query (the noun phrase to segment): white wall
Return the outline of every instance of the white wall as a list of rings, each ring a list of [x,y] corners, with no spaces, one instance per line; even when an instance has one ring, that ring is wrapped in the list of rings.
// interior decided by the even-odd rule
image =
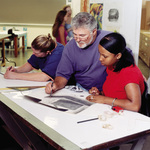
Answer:
[[[121,25],[119,29],[117,28],[118,31],[122,34],[123,34],[126,39],[127,42],[129,47],[132,49],[136,62],[138,62],[139,45],[140,33],[141,12],[142,4],[142,0],[100,0],[90,0],[90,2],[100,3],[104,3],[104,6],[107,4],[112,5],[119,2],[119,3],[121,2],[123,6],[122,13],[123,15]],[[32,26],[28,25],[27,28],[28,33],[27,34],[27,46],[30,47],[30,45],[33,39],[37,36],[41,34],[47,34],[52,32],[52,25],[47,26],[43,25],[39,26]],[[67,4],[71,4],[73,15],[72,13],[73,18],[79,11],[80,13],[81,1],[82,0],[71,0],[73,1]],[[107,25],[106,21],[105,20],[106,16],[105,11],[106,11],[105,7],[104,7],[103,18],[103,29],[105,30],[109,30],[114,31],[115,28]],[[0,27],[0,31],[2,28],[3,27]]]
[[[133,52],[136,63],[137,65],[138,61],[139,48],[140,32],[141,16],[142,4],[142,0],[89,0],[91,4],[92,3],[103,3],[104,5],[103,15],[102,24],[102,29],[105,30],[113,31],[116,30],[124,36],[127,42],[128,47],[131,48],[132,52]],[[113,26],[112,26],[106,22],[107,14],[107,6],[114,7],[114,9],[119,2],[121,7],[121,12],[120,12],[122,16],[119,27]],[[73,15],[74,17],[79,11],[80,13],[81,1],[81,0],[72,0],[72,4],[71,2]]]
[[[140,36],[140,30],[141,18],[142,0],[100,0],[102,1],[96,0],[90,0],[90,3],[103,3],[103,12],[102,25],[102,29],[105,30],[115,31],[116,30],[124,36],[128,45],[128,46],[133,52],[136,63],[138,63],[139,44]],[[119,7],[120,5],[120,13],[121,19],[119,23],[117,24],[110,24],[106,21],[108,17],[108,7],[111,8],[116,8],[118,4]]]
[[[74,16],[78,13],[80,12],[81,2],[81,0],[72,0],[72,16]]]
[[[48,35],[49,32],[52,36],[51,32],[52,34],[52,27],[50,26],[48,27],[27,27],[27,33],[28,31],[27,36],[27,43],[28,47],[31,47],[31,43],[34,39],[35,38],[39,35],[44,34],[44,35]]]

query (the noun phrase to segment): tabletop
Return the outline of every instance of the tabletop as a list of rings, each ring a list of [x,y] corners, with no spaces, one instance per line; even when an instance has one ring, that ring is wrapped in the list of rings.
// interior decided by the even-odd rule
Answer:
[[[139,113],[130,111],[124,110],[124,112],[120,114],[113,111],[110,106],[103,104],[98,104],[94,103],[85,109],[77,113],[69,113],[64,111],[60,111],[50,107],[42,105],[38,103],[31,100],[24,96],[25,94],[42,99],[49,95],[45,93],[44,88],[35,89],[26,91],[19,91],[11,90],[13,91],[5,90],[1,91],[0,98],[1,102],[6,105],[25,120],[37,129],[43,134],[65,149],[89,149],[93,147],[102,148],[107,148],[115,142],[115,143],[119,144],[123,142],[135,139],[150,133],[150,118]],[[82,92],[75,91],[67,87],[53,94],[53,96],[62,96],[66,95],[71,96],[82,99],[84,102],[88,93],[84,91]],[[77,122],[81,121],[95,118],[99,117],[100,118],[95,120],[79,123]],[[5,82],[5,80],[1,75],[0,81]],[[0,87],[6,88],[4,85]],[[51,100],[51,97],[48,98]]]
[[[0,40],[2,40],[9,37],[10,36],[12,35],[10,34],[0,34]]]
[[[27,31],[13,31],[14,34],[20,37],[21,36],[23,36],[27,34]],[[0,35],[4,35],[8,34],[8,31],[2,31],[1,30]]]

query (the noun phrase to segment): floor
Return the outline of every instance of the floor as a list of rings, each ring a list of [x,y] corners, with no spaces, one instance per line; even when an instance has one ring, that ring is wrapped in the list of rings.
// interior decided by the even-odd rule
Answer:
[[[8,51],[6,51],[6,58],[10,61],[6,61],[6,66],[9,66],[14,65],[13,61],[16,62],[16,66],[20,66],[20,65],[24,64],[31,55],[32,54],[32,50],[31,49],[27,49],[24,55],[23,55],[21,51],[20,51],[18,56],[16,59],[12,50]],[[139,58],[138,62],[138,66],[140,69],[143,75],[148,79],[148,78],[150,75],[150,68]]]
[[[0,149],[3,150],[22,150],[22,149],[13,139],[3,128],[3,126],[2,128],[3,123],[0,119],[0,136],[2,140],[0,145]],[[6,61],[6,67],[9,66],[19,66],[25,63],[32,53],[32,51],[33,50],[29,49],[25,51],[25,54],[21,54],[23,53],[20,51],[17,58],[14,57],[14,55],[13,51],[9,50],[11,51],[6,51],[6,59],[7,57],[8,61]],[[150,68],[148,68],[145,64],[140,58],[138,62],[138,67],[139,67],[143,75],[148,79],[148,78],[150,75]],[[142,150],[146,150],[150,149],[150,137],[147,137],[147,138],[146,142],[145,142]],[[121,145],[121,146],[119,150],[130,150],[131,146],[131,144],[125,144]],[[3,69],[4,68],[1,68],[1,72]],[[138,150],[137,148],[136,150]]]

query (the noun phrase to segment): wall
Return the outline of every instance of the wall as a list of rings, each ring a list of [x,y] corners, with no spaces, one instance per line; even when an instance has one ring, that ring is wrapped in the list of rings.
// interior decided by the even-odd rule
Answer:
[[[26,28],[27,32],[27,47],[31,47],[31,43],[35,37],[37,37],[39,35],[43,34],[48,35],[49,32],[52,36],[52,25],[39,25],[41,26],[37,25],[31,25],[25,26],[27,25],[22,25],[14,24],[16,25],[12,24],[2,24],[4,25],[0,25],[0,31],[3,31],[3,27],[7,27],[6,28],[7,31],[7,28],[11,28],[15,27],[16,29],[23,30],[20,28]]]
[[[145,17],[146,15],[145,22],[145,28],[146,30],[150,30],[150,1],[146,1],[146,12]]]
[[[141,17],[142,5],[144,5],[146,0],[142,1],[143,0],[125,0],[127,1],[123,0],[89,0],[90,3],[103,3],[104,5],[104,6],[113,6],[115,7],[119,2],[121,6],[122,4],[121,12],[122,18],[120,22],[120,27],[114,25],[114,23],[112,27],[106,20],[107,16],[106,14],[107,10],[107,7],[105,7],[104,8],[103,12],[104,14],[102,22],[103,22],[102,29],[104,30],[108,30],[112,31],[116,30],[122,34],[126,39],[128,46],[128,47],[132,49],[136,64],[138,63],[139,45],[140,35]],[[82,0],[72,0],[72,2],[73,16],[75,16],[79,11],[80,13],[81,1]]]
[[[145,30],[146,20],[146,0],[142,0],[142,6],[141,19],[141,30]]]
[[[133,52],[136,63],[137,65],[138,61],[139,45],[140,36],[140,32],[141,14],[142,4],[142,0],[118,0],[100,0],[102,1],[96,0],[90,0],[90,3],[103,3],[103,12],[102,25],[102,29],[105,30],[115,31],[116,30],[124,36],[127,42],[129,48],[131,48]],[[108,12],[109,8],[118,8],[120,17],[120,19],[118,22],[114,23],[112,23],[108,22]]]
[[[80,12],[81,2],[81,0],[72,0],[72,15],[74,16],[78,13]]]
[[[141,30],[150,30],[150,25],[147,23],[150,22],[150,0],[143,0],[142,3],[142,10],[141,25]]]
[[[52,34],[52,30],[51,26],[40,27],[36,26],[37,27],[33,26],[31,26],[27,28],[28,33],[27,34],[27,44],[29,48],[31,44],[31,43],[36,36],[37,38],[37,36],[42,34],[47,35],[48,35],[49,32],[52,36],[51,32]]]
[[[24,0],[26,1],[18,0],[4,0],[1,2],[0,9],[0,31],[3,31],[3,27],[10,28],[16,27],[17,28],[21,27],[22,28],[27,28],[27,47],[30,47],[32,40],[37,36],[41,34],[46,34],[51,33],[52,27],[52,25],[55,19],[55,17],[58,11],[63,8],[63,7],[66,3],[67,0]],[[6,13],[6,9],[7,7],[7,11]]]
[[[120,33],[124,35],[127,41],[129,47],[132,49],[136,62],[138,62],[139,45],[140,27],[142,0],[125,0],[121,0],[118,2],[122,2],[123,6],[122,13],[123,13],[123,17],[120,29],[119,30]],[[42,34],[46,34],[51,33],[52,29],[51,30],[52,24],[48,25],[25,25],[20,24],[19,26],[22,26],[27,27],[28,34],[27,35],[27,46],[31,46],[30,45],[32,41],[37,35]],[[80,12],[81,2],[81,0],[72,0],[71,4],[73,14],[71,15],[74,16],[79,12]],[[103,2],[105,6],[108,3],[112,5],[113,4],[114,4],[119,1],[118,0],[100,0],[102,1],[96,0],[90,0],[90,2],[97,2],[95,3]],[[107,25],[105,21],[105,17],[106,17],[104,14],[103,21],[103,29],[106,30],[114,30],[114,28]],[[13,26],[17,26],[17,24],[5,24],[5,25]],[[4,26],[4,24],[2,24],[1,25],[0,30],[2,30],[2,26]],[[105,9],[104,12],[105,14]],[[111,3],[109,2],[111,1]],[[67,0],[66,1],[67,3]]]
[[[104,5],[103,15],[102,22],[103,22],[102,29],[104,30],[108,30],[112,31],[116,30],[121,33],[125,37],[129,48],[131,48],[133,52],[136,63],[136,64],[138,63],[139,45],[140,35],[140,31],[141,17],[142,3],[144,6],[144,2],[141,0],[125,0],[127,1],[123,0],[89,0],[90,3],[103,3]],[[121,19],[119,27],[114,25],[114,23],[112,27],[106,20],[107,16],[107,6],[113,7],[112,6],[116,7],[116,4],[117,6],[119,2],[121,7],[122,5],[121,11],[122,19]],[[72,0],[73,17],[74,16],[79,12],[80,12],[81,2],[81,0]]]
[[[66,4],[66,0],[1,0],[0,9],[0,23],[16,23],[35,24],[53,24],[53,21],[54,23],[56,13]]]
[[[25,23],[13,23],[15,22],[11,23],[6,22],[4,23],[0,22],[0,31],[2,31],[4,26],[9,27],[26,27],[27,29],[27,47],[30,47],[32,40],[37,36],[41,34],[46,34],[46,36],[49,32],[52,36],[51,32],[52,34],[52,24],[43,24],[37,23],[39,24],[27,23],[29,24]],[[70,2],[67,1],[69,0],[66,0],[66,4],[67,4],[71,5],[72,9],[72,17],[76,15],[79,11],[80,13],[80,0],[73,0]],[[61,9],[63,7],[62,5]]]

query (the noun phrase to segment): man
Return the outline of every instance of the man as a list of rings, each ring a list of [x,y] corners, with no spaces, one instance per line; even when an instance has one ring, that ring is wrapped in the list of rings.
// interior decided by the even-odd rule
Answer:
[[[45,89],[46,93],[51,93],[52,90],[54,92],[64,87],[67,83],[72,74],[74,74],[77,83],[87,90],[88,90],[92,87],[97,87],[101,92],[102,90],[102,86],[105,80],[107,75],[105,70],[105,66],[102,66],[99,60],[100,55],[98,51],[98,49],[99,41],[106,35],[111,32],[101,30],[97,30],[97,23],[94,17],[88,13],[84,12],[80,12],[74,17],[72,21],[72,25],[74,37],[74,39],[69,42],[65,47],[59,64],[56,73],[56,77],[53,83],[53,87],[50,82],[47,85]]]

